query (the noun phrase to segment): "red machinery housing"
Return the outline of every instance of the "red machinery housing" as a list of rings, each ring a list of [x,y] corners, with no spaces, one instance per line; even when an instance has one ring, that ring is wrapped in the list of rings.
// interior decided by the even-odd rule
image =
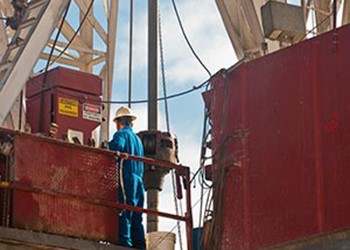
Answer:
[[[350,48],[350,25],[317,37],[280,51],[216,74],[211,81],[212,89],[205,94],[206,105],[209,109],[212,122],[212,144],[214,159],[213,170],[215,214],[214,219],[215,237],[220,239],[221,249],[259,249],[316,235],[350,227],[350,167],[350,72],[349,68]]]
[[[104,241],[117,243],[118,237],[118,210],[114,207],[106,204],[117,202],[118,175],[116,169],[116,159],[113,153],[89,147],[69,143],[40,136],[0,129],[0,146],[7,142],[12,144],[12,149],[10,153],[5,155],[0,153],[0,171],[1,181],[10,183],[9,188],[0,188],[0,222],[1,226],[30,230],[47,233],[56,234],[99,241]]]
[[[55,122],[59,127],[56,135],[58,139],[76,137],[80,139],[82,144],[88,144],[92,131],[102,122],[102,106],[100,105],[102,89],[102,80],[98,77],[94,75],[65,68],[58,67],[45,74],[39,75],[29,80],[27,84],[26,94],[27,100],[27,121],[31,127],[33,133],[41,133],[48,134],[50,129],[50,124]]]

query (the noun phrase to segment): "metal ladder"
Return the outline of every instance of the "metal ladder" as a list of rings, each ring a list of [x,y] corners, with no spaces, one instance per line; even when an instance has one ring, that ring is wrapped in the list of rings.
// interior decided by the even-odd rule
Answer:
[[[32,0],[23,11],[21,19],[17,29],[11,41],[7,46],[7,49],[3,57],[0,62],[0,126],[2,125],[6,117],[10,111],[17,97],[23,88],[30,74],[32,69],[39,58],[41,52],[45,47],[61,16],[65,8],[67,7],[69,0],[61,0],[57,1],[45,0]]]

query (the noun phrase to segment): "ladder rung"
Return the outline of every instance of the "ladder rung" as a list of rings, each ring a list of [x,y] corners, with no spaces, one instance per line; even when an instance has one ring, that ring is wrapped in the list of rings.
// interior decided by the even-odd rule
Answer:
[[[6,61],[6,62],[0,64],[0,72],[1,72],[7,69],[11,66],[11,62],[10,61]]]
[[[33,1],[29,4],[28,9],[31,10],[43,5],[49,1],[47,0],[36,0],[38,1]]]
[[[7,46],[9,50],[12,50],[22,46],[25,44],[25,41],[21,39],[20,40],[14,41],[13,41],[9,44]]]
[[[29,19],[20,23],[18,27],[18,30],[26,28],[32,25],[36,22],[36,18],[33,17]]]

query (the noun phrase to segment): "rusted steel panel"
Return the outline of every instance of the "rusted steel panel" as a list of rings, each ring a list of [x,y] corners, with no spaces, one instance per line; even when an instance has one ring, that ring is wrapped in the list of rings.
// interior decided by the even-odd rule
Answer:
[[[58,196],[45,193],[27,191],[15,188],[13,191],[11,217],[11,227],[13,227],[96,240],[102,240],[116,243],[118,236],[118,211],[114,208],[96,204],[87,203],[77,197],[79,196],[117,202],[117,184],[116,161],[112,153],[86,147],[66,143],[50,139],[27,134],[16,133],[14,137],[14,152],[13,157],[14,183],[20,185],[49,191],[53,193],[57,192],[68,196]]]
[[[206,95],[206,103],[209,108],[213,125],[212,134],[213,139],[214,165],[213,177],[217,184],[216,198],[222,199],[222,203],[216,203],[222,210],[214,222],[222,226],[222,249],[258,249],[314,235],[344,228],[350,227],[350,181],[350,169],[347,165],[350,161],[350,83],[350,72],[348,68],[350,55],[350,25],[338,30],[336,34],[332,32],[239,66],[232,70],[219,72],[212,80],[212,88],[209,101]],[[225,168],[224,174],[220,176],[220,169]],[[223,188],[223,194],[220,194],[219,187]]]
[[[48,134],[51,123],[56,123],[59,127],[56,136],[59,140],[67,137],[68,130],[78,131],[83,133],[83,139],[82,144],[87,145],[89,141],[92,137],[91,133],[102,121],[102,109],[100,96],[102,87],[102,80],[98,77],[94,75],[60,67],[58,67],[46,73],[46,84],[44,88],[42,87],[43,83],[44,74],[39,75],[31,79],[27,83],[26,99],[27,111],[27,121],[31,127],[33,133],[43,133]],[[42,131],[39,130],[42,125]],[[41,110],[44,113],[40,114]]]

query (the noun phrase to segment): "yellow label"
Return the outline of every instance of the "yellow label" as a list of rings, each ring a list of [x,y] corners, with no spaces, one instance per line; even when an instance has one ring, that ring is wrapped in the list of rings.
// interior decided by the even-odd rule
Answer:
[[[67,116],[78,117],[78,101],[70,99],[59,97],[59,101],[58,110],[59,114],[65,115]]]

